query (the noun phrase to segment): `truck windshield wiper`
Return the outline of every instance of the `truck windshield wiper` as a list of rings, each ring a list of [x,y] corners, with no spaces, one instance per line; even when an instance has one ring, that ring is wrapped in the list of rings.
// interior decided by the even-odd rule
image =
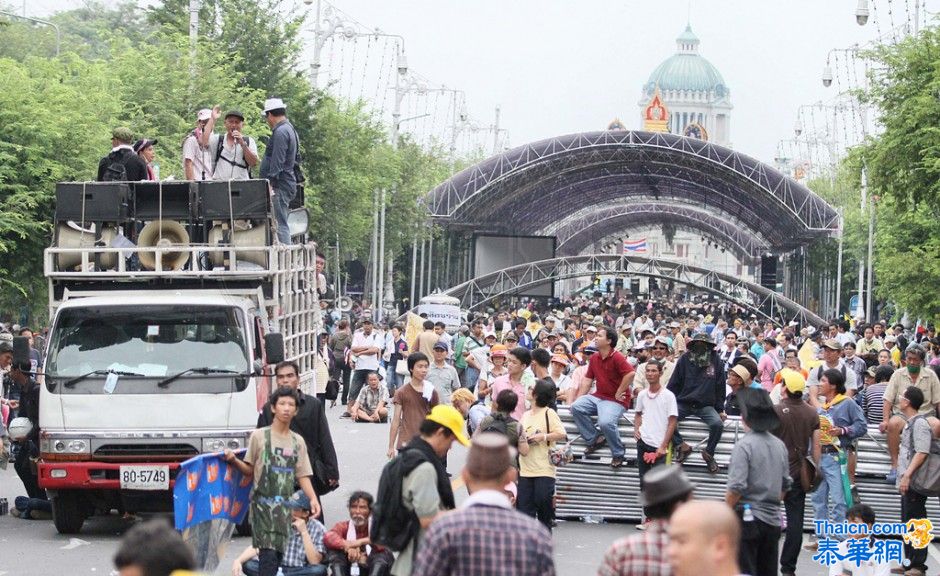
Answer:
[[[231,370],[208,367],[202,367],[198,368],[189,368],[166,378],[157,383],[158,387],[164,388],[174,381],[188,374],[200,374],[204,375],[213,374],[236,374],[241,375],[241,372]]]
[[[121,376],[144,376],[143,374],[132,372],[114,370],[104,369],[101,369],[93,371],[74,377],[64,382],[63,386],[67,388],[71,388],[77,383],[91,376],[100,375],[115,374]]]

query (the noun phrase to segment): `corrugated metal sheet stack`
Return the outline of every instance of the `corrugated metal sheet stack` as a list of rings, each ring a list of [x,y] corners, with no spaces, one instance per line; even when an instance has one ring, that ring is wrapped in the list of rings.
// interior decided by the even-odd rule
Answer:
[[[576,459],[566,466],[557,469],[557,518],[573,520],[597,520],[638,522],[641,518],[641,508],[638,503],[639,481],[636,463],[636,442],[633,435],[633,414],[632,409],[621,418],[619,430],[626,449],[627,461],[623,467],[615,470],[610,467],[610,449],[605,447],[587,458],[583,458],[584,442],[579,439],[571,445]],[[900,497],[895,487],[885,483],[884,477],[889,467],[886,438],[875,428],[860,440],[856,484],[861,501],[873,507],[879,522],[900,522]],[[693,418],[679,423],[684,439],[696,449],[682,466],[696,485],[695,498],[723,500],[727,481],[727,467],[733,446],[746,431],[739,417],[728,417],[716,454],[720,469],[717,474],[709,474],[700,453],[707,437],[707,427],[700,421]],[[567,407],[559,407],[559,414],[565,424],[570,440],[579,434]],[[937,497],[927,501],[928,518],[940,518],[940,508]],[[804,526],[808,531],[813,529],[813,509],[808,495]],[[940,524],[933,532],[940,536]]]

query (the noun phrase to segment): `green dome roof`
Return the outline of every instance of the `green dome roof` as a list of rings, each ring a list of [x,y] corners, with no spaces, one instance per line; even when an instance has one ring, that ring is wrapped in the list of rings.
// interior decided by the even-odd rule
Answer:
[[[657,86],[662,90],[714,91],[718,97],[726,95],[728,89],[720,73],[710,62],[697,53],[699,40],[688,25],[684,32],[677,38],[678,52],[663,62],[652,72],[644,89],[646,93],[651,95]]]

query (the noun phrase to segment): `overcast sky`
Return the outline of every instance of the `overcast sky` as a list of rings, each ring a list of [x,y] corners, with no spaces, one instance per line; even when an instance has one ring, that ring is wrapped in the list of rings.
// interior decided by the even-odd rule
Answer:
[[[494,106],[502,106],[501,126],[507,128],[513,145],[562,134],[602,129],[617,116],[630,128],[640,128],[638,100],[642,86],[657,65],[676,51],[675,40],[689,21],[701,41],[700,53],[719,69],[729,87],[733,105],[731,133],[734,148],[768,162],[773,159],[778,140],[792,137],[798,105],[834,98],[836,90],[823,88],[820,76],[829,50],[867,42],[878,35],[874,20],[877,15],[882,33],[906,20],[917,0],[872,0],[872,16],[867,26],[857,26],[854,16],[857,0],[664,0],[645,2],[633,0],[332,0],[335,5],[364,24],[406,37],[409,68],[436,82],[466,91],[469,112],[484,124],[492,121]],[[37,15],[80,5],[80,0],[26,0],[27,13]],[[937,11],[940,0],[926,1],[928,10]]]

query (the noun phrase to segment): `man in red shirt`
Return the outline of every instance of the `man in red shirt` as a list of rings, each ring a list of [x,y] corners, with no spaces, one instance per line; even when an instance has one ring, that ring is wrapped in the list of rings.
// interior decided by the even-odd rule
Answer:
[[[368,492],[356,491],[350,497],[348,503],[350,519],[338,523],[330,530],[324,534],[324,543],[327,550],[327,562],[332,569],[334,576],[349,576],[352,565],[359,564],[360,574],[372,576],[387,576],[394,561],[393,553],[384,548],[370,544],[370,520],[373,504],[373,498]]]
[[[585,456],[592,454],[606,443],[610,446],[612,456],[611,467],[618,468],[623,465],[625,449],[619,434],[618,425],[619,419],[630,404],[630,389],[634,376],[634,370],[623,355],[615,350],[618,338],[616,331],[608,326],[600,326],[594,342],[599,352],[590,357],[588,368],[582,381],[588,385],[592,379],[596,381],[596,391],[588,395],[588,390],[580,390],[579,397],[571,407],[571,414],[587,446],[584,452]],[[594,425],[591,418],[596,415],[599,431]]]

